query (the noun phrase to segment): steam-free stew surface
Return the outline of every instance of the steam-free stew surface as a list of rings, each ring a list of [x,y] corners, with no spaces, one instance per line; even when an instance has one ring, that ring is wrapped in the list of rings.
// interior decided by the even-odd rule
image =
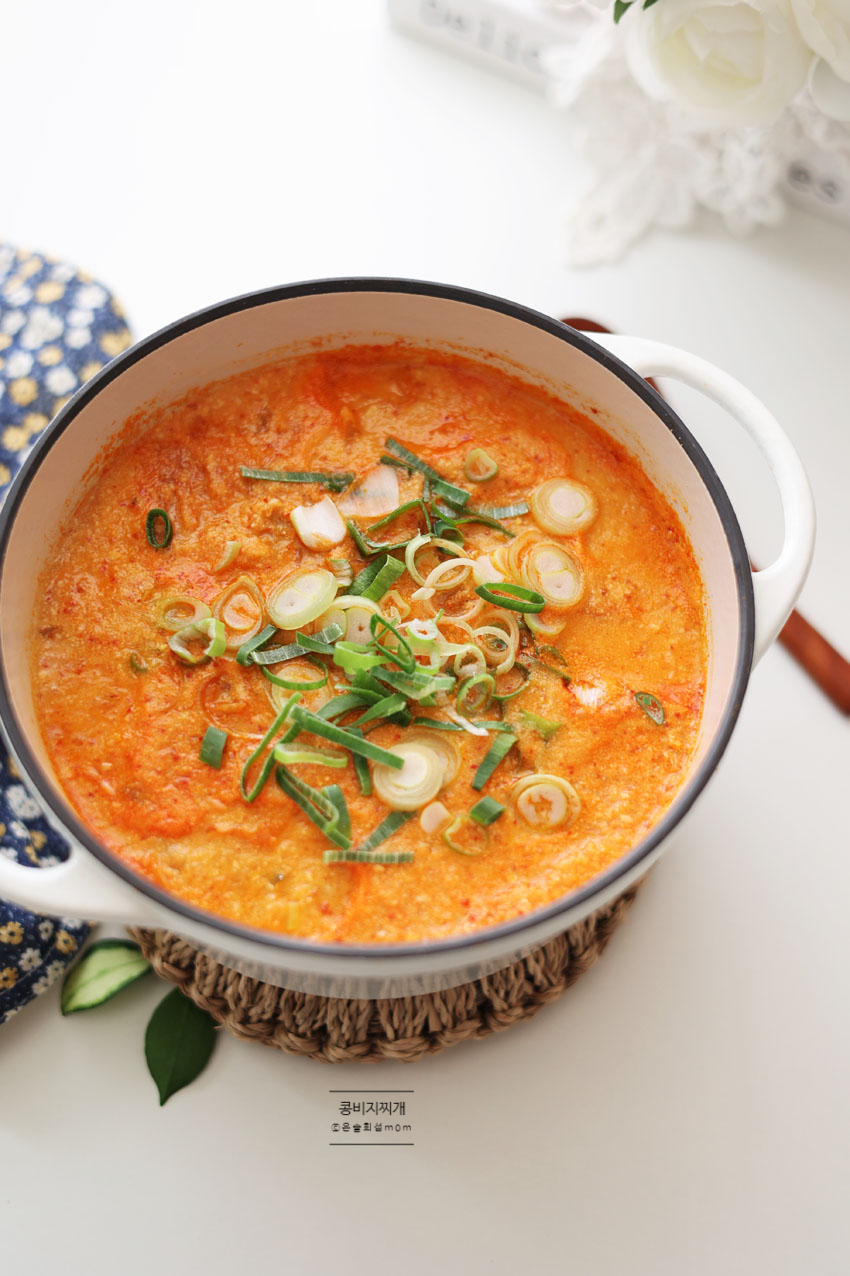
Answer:
[[[291,360],[202,388],[170,408],[132,420],[65,529],[42,580],[32,639],[33,674],[42,733],[59,778],[78,813],[111,850],[151,881],[201,908],[253,926],[326,941],[397,942],[465,933],[524,914],[587,882],[623,855],[658,821],[678,790],[695,747],[704,693],[706,655],[702,587],[691,550],[676,515],[624,451],[578,411],[482,365],[401,348],[352,350]],[[295,567],[346,557],[356,573],[365,563],[350,537],[330,550],[309,550],[296,537],[289,513],[326,495],[321,487],[247,480],[239,467],[367,472],[385,451],[388,435],[400,440],[454,483],[473,489],[473,505],[503,505],[526,497],[544,480],[559,475],[587,484],[599,502],[596,519],[582,534],[560,539],[584,570],[584,593],[557,636],[536,639],[524,628],[519,657],[532,671],[522,695],[483,711],[515,725],[518,741],[480,792],[470,782],[494,737],[446,731],[461,758],[458,774],[438,795],[450,814],[460,817],[487,793],[507,807],[486,833],[466,822],[462,827],[466,855],[412,818],[381,849],[414,852],[413,862],[387,865],[323,862],[331,843],[273,782],[249,805],[238,789],[241,769],[273,717],[265,678],[227,656],[189,667],[175,657],[158,622],[163,598],[185,594],[211,604],[230,582],[247,573],[265,595]],[[581,800],[574,823],[552,830],[528,826],[511,797],[515,781],[536,771],[566,778]],[[351,762],[341,771],[306,763],[292,769],[314,788],[337,782],[347,798],[355,845],[388,814],[378,797],[362,795]],[[146,541],[145,515],[154,506],[168,510],[175,532],[169,548],[156,550]],[[471,523],[461,527],[472,557],[509,543],[500,531]],[[477,446],[498,462],[498,476],[477,485],[464,479],[464,459]],[[210,723],[229,732],[220,771],[200,761],[199,746]],[[388,749],[404,740],[409,729],[384,722],[367,737]],[[302,703],[316,708],[347,680],[333,664],[328,689],[304,694]],[[651,693],[665,712],[660,726],[636,703],[635,692]],[[419,495],[422,476],[399,471],[401,500]],[[522,711],[561,725],[546,740]],[[536,526],[528,514],[503,521],[515,534]],[[406,572],[396,587],[406,601],[418,586]],[[240,542],[233,564],[219,567],[229,541]],[[443,593],[447,611],[463,604]],[[472,625],[487,623],[488,605]]]

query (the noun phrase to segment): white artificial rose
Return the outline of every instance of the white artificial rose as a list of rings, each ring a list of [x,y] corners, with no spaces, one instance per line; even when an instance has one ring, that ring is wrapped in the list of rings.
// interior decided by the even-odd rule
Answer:
[[[713,125],[771,124],[803,87],[813,55],[802,38],[788,0],[662,0],[643,11],[635,4],[622,20],[630,69],[642,88],[655,98],[676,100]]]
[[[791,0],[794,15],[805,42],[818,56],[812,66],[809,78],[809,88],[815,104],[827,114],[836,118],[850,120],[850,0]]]

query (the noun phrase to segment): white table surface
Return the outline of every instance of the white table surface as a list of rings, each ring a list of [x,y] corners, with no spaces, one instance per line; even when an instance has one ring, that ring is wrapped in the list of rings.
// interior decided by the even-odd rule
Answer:
[[[848,804],[850,729],[782,650],[773,649],[756,672],[734,740],[685,842],[661,863],[600,964],[535,1021],[414,1065],[331,1069],[223,1038],[205,1075],[161,1109],[142,1060],[143,1025],[164,987],[150,979],[99,1011],[62,1020],[55,989],[0,1030],[0,1242],[6,1271],[223,1273],[260,1267],[300,1274],[573,1272],[578,1276],[844,1273],[848,1163]],[[834,641],[850,650],[848,555],[850,232],[802,214],[755,238],[736,242],[711,220],[687,235],[655,234],[615,266],[573,273],[562,266],[563,209],[574,184],[561,116],[530,92],[390,32],[380,0],[282,0],[231,5],[211,0],[150,0],[143,6],[49,1],[4,8],[0,45],[3,112],[0,237],[75,260],[116,289],[139,336],[193,308],[262,285],[332,274],[399,274],[477,286],[558,314],[590,314],[620,330],[658,337],[702,353],[746,381],[777,413],[806,461],[818,502],[821,540],[801,607]],[[766,473],[734,426],[681,390],[674,398],[728,480],[754,553],[766,559],[779,542],[778,505]],[[414,1148],[329,1148],[335,1087],[405,1087]]]

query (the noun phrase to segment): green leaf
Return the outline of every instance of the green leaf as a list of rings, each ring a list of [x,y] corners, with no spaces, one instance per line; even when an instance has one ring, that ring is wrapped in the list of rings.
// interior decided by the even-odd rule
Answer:
[[[148,1069],[158,1088],[161,1106],[175,1093],[189,1084],[202,1072],[209,1060],[215,1044],[215,1020],[175,987],[157,1006],[148,1024],[145,1035],[145,1055]]]
[[[633,2],[633,0],[615,0],[613,15],[615,24],[619,23],[621,19]]]
[[[644,0],[642,7],[645,10],[655,4],[658,0]]]
[[[103,939],[92,944],[65,977],[62,987],[60,1005],[62,1014],[66,1015],[99,1006],[152,969],[136,944],[123,939]]]

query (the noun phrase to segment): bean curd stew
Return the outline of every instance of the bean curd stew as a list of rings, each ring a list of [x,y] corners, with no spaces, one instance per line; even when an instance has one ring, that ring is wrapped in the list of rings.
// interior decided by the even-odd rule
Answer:
[[[55,771],[77,813],[109,849],[151,881],[204,910],[259,928],[321,941],[393,943],[463,934],[523,915],[583,885],[632,848],[665,813],[685,778],[698,738],[707,666],[703,588],[691,548],[675,513],[624,449],[577,409],[488,365],[398,344],[297,357],[218,382],[128,422],[54,548],[41,582],[32,638],[33,679],[42,734]]]

